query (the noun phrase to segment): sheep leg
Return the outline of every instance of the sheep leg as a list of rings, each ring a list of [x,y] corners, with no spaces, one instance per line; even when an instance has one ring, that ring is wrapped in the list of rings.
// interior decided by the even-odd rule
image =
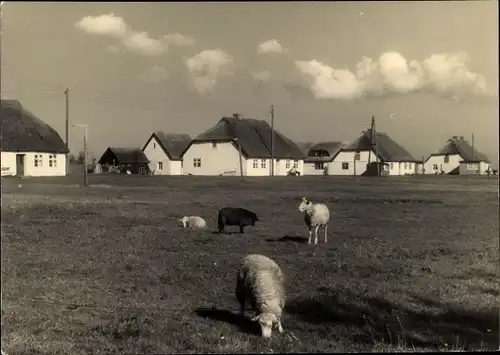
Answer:
[[[240,233],[243,234],[244,234],[244,227],[246,226],[243,225],[238,226],[240,227]]]
[[[313,228],[309,227],[308,243],[309,244],[311,244],[312,234],[312,229]]]
[[[281,333],[283,332],[283,328],[281,323],[281,319],[279,317],[278,321],[277,326],[278,324],[278,332]]]
[[[327,227],[329,226],[325,225],[324,228],[324,242],[327,243]]]
[[[315,237],[314,244],[318,244],[318,231],[320,226],[318,224],[315,228]]]

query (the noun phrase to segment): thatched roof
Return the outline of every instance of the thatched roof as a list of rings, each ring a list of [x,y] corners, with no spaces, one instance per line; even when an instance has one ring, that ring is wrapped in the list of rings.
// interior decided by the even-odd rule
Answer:
[[[271,127],[266,121],[248,118],[230,117],[223,117],[217,124],[205,132],[195,138],[186,149],[194,143],[211,142],[233,142],[236,140],[240,144],[242,152],[247,158],[271,158]],[[275,131],[275,148],[274,150],[276,159],[303,159],[305,155],[299,147],[291,140],[276,130]]]
[[[307,158],[304,160],[307,162],[323,162],[332,161],[341,149],[347,145],[343,142],[335,142],[329,141],[331,142],[322,142],[315,144],[308,149]]]
[[[148,164],[149,160],[148,159],[140,148],[126,148],[108,147],[99,160],[99,164],[112,164],[114,160],[116,165],[121,164]]]
[[[183,160],[181,155],[187,147],[191,141],[191,138],[189,134],[171,133],[166,134],[166,133],[159,131],[155,131],[148,140],[143,148],[143,151],[149,143],[151,139],[155,138],[158,142],[163,150],[170,160]]]
[[[415,159],[409,152],[393,140],[386,134],[382,132],[376,132],[376,141],[378,153],[381,160],[385,162],[419,162],[419,160]],[[346,146],[342,151],[367,151],[371,149],[370,143],[371,129],[368,129],[361,134],[356,140]]]
[[[50,126],[24,108],[18,100],[1,100],[1,104],[0,119],[1,119],[0,142],[1,151],[20,152],[42,152],[60,154],[64,154],[68,153],[66,146],[59,134]]]
[[[491,163],[487,156],[478,151],[470,145],[468,141],[462,137],[454,136],[448,140],[445,146],[436,153],[430,156],[441,155],[449,155],[458,154],[463,158],[465,162],[477,162],[481,161]]]
[[[315,143],[313,142],[296,142],[297,146],[301,149],[306,157],[309,150]]]

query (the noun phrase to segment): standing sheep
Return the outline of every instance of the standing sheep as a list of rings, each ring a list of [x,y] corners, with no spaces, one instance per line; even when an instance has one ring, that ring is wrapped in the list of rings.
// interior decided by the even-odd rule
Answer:
[[[249,302],[256,313],[251,321],[258,321],[261,328],[262,337],[267,338],[271,336],[273,325],[277,327],[279,332],[282,333],[283,329],[281,322],[281,318],[285,303],[285,283],[284,275],[279,266],[272,260],[266,256],[255,254],[251,254],[243,258],[237,273],[237,279],[235,291],[236,298],[240,304],[240,312],[243,317],[246,302]]]
[[[198,216],[184,216],[184,217],[179,220],[185,230],[187,228],[198,229],[205,229],[207,225],[206,221],[202,218]]]
[[[324,227],[324,242],[327,243],[327,226],[330,219],[330,214],[329,210],[327,206],[323,204],[314,204],[310,201],[303,197],[300,204],[298,208],[299,211],[304,213],[304,219],[309,230],[308,244],[311,244],[312,233],[312,229],[315,228],[315,237],[314,244],[318,244],[318,231],[321,226]]]
[[[249,225],[254,226],[256,221],[260,221],[258,217],[254,212],[242,208],[224,207],[218,211],[217,220],[219,233],[225,232],[225,226],[239,226],[241,234],[244,234],[244,227]]]

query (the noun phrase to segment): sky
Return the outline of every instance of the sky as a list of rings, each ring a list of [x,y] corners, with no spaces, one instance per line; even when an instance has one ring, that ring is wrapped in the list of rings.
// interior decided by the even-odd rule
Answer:
[[[87,124],[89,128],[89,152],[98,159],[107,147],[142,147],[153,131],[198,135],[215,124],[221,117],[239,113],[245,117],[269,120],[270,104],[275,106],[275,128],[296,142],[351,141],[370,125],[371,117],[375,116],[377,130],[385,132],[419,159],[439,150],[451,136],[475,137],[475,146],[493,160],[498,161],[498,61],[498,1],[368,2],[134,3],[97,3],[3,2],[1,22],[1,94],[3,99],[16,99],[65,137],[65,88],[69,88],[70,124]],[[70,150],[75,153],[82,149],[82,129],[70,128]]]

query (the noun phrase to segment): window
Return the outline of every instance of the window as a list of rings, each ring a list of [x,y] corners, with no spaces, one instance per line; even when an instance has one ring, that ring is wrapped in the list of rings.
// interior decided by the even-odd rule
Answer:
[[[408,169],[412,170],[413,168],[413,163],[408,163]]]
[[[349,163],[347,162],[342,162],[342,170],[348,170],[349,168]]]
[[[213,149],[217,148],[217,143],[216,142],[212,142],[212,148],[215,148]]]
[[[201,167],[201,158],[193,158],[193,166],[195,167],[199,167],[197,168]]]
[[[287,169],[291,168],[290,167],[290,160],[286,160],[285,167]]]
[[[258,159],[253,159],[253,168],[258,168]]]
[[[405,171],[407,168],[408,170],[408,165],[405,161],[404,166]]]
[[[394,164],[392,161],[390,164],[390,169],[394,169]]]
[[[319,162],[315,163],[315,170],[324,170],[324,163],[322,162]]]
[[[449,163],[449,156],[447,155],[445,155],[444,159],[444,163]]]
[[[153,149],[156,149],[156,143],[153,143]]]
[[[56,155],[49,155],[49,167],[56,167],[57,165]]]
[[[354,160],[359,161],[360,159],[360,153],[358,152],[356,152],[354,158]]]
[[[163,170],[163,162],[158,162],[157,166],[158,164],[158,170]]]
[[[294,160],[293,164],[293,168],[298,169],[298,161]]]
[[[433,164],[433,170],[438,170],[438,165],[437,164]]]
[[[470,170],[477,170],[478,168],[477,164],[467,164],[467,169]]]
[[[266,168],[266,159],[262,159],[261,162],[261,168]]]
[[[35,155],[34,158],[34,166],[37,167],[42,167],[42,155]]]

